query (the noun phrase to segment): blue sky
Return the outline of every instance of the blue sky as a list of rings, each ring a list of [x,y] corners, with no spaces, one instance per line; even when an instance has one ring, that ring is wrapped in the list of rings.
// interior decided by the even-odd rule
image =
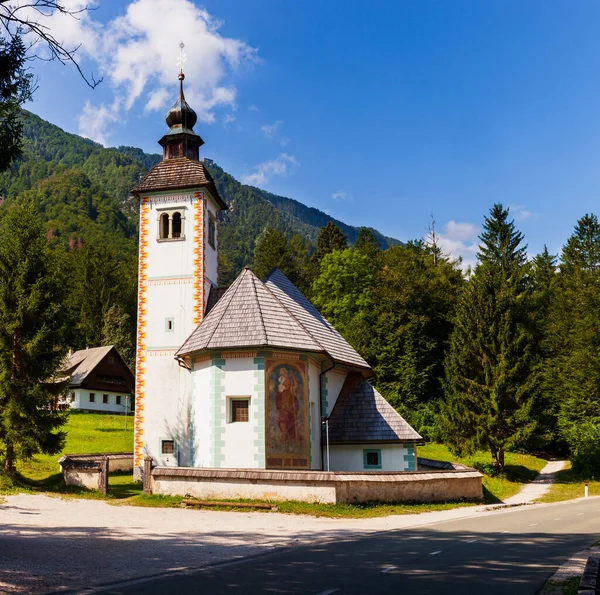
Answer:
[[[36,63],[39,86],[31,110],[68,131],[89,136],[108,146],[133,145],[155,153],[165,128],[164,113],[176,98],[178,42],[186,43],[186,96],[201,118],[196,130],[207,142],[201,151],[239,179],[321,209],[350,224],[371,226],[402,241],[423,236],[432,213],[446,249],[472,262],[483,217],[496,200],[509,206],[534,255],[546,244],[556,254],[583,213],[598,211],[600,176],[600,3],[593,1],[511,0],[337,1],[218,0],[195,3],[190,0],[98,0],[95,10],[76,22],[53,17],[50,24],[67,45],[83,43],[78,53],[84,70],[105,78],[96,90],[89,89],[72,68],[53,63]],[[67,0],[72,7],[84,4],[83,0]]]

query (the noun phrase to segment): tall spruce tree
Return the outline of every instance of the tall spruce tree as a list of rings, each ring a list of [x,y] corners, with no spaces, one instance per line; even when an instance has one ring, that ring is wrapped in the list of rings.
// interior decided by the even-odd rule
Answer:
[[[284,235],[278,230],[274,228],[267,228],[257,239],[254,253],[253,270],[258,277],[262,278],[268,274],[274,267],[278,267],[286,275],[291,279],[295,279],[296,275],[295,265],[293,255],[288,241]]]
[[[550,312],[548,343],[551,351],[551,357],[545,369],[545,383],[553,392],[553,398],[558,410],[558,425],[561,435],[571,450],[574,469],[600,471],[600,459],[596,456],[600,449],[600,359],[598,355],[600,347],[600,262],[600,224],[596,216],[588,214],[579,220],[561,255],[557,282],[558,290]],[[587,461],[582,461],[582,451],[591,453]]]
[[[315,261],[320,262],[325,255],[337,250],[344,250],[348,246],[347,241],[347,237],[337,225],[331,221],[330,221],[321,229],[317,238],[317,248],[315,254]]]
[[[60,278],[54,255],[48,247],[44,228],[31,203],[11,207],[0,220],[0,451],[3,456],[5,471],[14,471],[16,460],[29,458],[38,453],[55,454],[61,451],[64,441],[64,433],[59,430],[66,420],[66,415],[57,405],[57,398],[65,388],[64,383],[55,381],[66,351],[63,345],[65,310],[61,304],[64,297],[64,284]]]
[[[477,266],[459,301],[454,328],[446,361],[446,383],[447,399],[443,409],[442,420],[445,438],[455,453],[470,453],[480,449],[490,450],[495,467],[504,468],[504,452],[525,439],[534,429],[535,423],[530,417],[533,401],[534,377],[532,373],[533,353],[533,335],[530,318],[531,302],[527,279],[526,248],[523,244],[523,236],[509,219],[509,211],[496,203],[485,220]]]

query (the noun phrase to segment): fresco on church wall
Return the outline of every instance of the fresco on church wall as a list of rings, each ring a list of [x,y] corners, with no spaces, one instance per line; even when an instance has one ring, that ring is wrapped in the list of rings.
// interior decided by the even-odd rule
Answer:
[[[297,469],[306,469],[310,468],[309,441],[307,365],[303,362],[274,360],[267,359],[265,363],[266,411],[266,468]]]

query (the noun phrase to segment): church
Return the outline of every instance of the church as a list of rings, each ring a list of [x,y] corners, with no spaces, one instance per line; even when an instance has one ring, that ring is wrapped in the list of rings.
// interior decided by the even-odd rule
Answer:
[[[369,382],[373,370],[278,268],[260,280],[249,268],[244,269],[226,291],[218,287],[219,212],[228,209],[200,158],[201,137],[193,131],[198,118],[183,96],[184,73],[179,73],[179,98],[166,115],[167,131],[160,141],[164,156],[132,192],[140,202],[139,273],[136,367],[134,459],[135,477],[140,478],[147,457],[158,467],[227,469],[349,471],[416,471],[416,449],[421,437],[387,402]]]

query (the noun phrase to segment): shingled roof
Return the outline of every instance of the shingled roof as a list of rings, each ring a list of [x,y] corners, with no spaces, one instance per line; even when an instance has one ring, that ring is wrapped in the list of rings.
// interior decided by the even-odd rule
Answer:
[[[60,371],[70,376],[69,386],[79,386],[103,359],[114,347],[112,346],[104,346],[100,347],[92,348],[76,351],[69,356]]]
[[[397,412],[373,386],[359,373],[351,372],[347,376],[329,419],[329,443],[396,442],[400,441],[413,442],[423,439]]]
[[[220,196],[209,172],[201,162],[185,157],[165,159],[157,164],[148,172],[140,183],[132,192],[135,196],[147,192],[170,190],[176,190],[206,187],[217,201],[221,209],[228,209],[227,205]]]
[[[178,351],[176,355],[187,355],[204,350],[255,347],[271,347],[307,351],[326,354],[337,362],[363,368],[370,369],[367,363],[320,315],[285,276],[277,269],[270,274],[265,284],[248,269],[244,269]],[[311,306],[301,305],[300,298]]]
[[[310,302],[280,270],[276,268],[264,279],[266,287],[272,291],[286,308],[290,311],[299,322],[333,359],[337,362],[370,369],[368,364],[345,340],[339,333],[318,311]]]

